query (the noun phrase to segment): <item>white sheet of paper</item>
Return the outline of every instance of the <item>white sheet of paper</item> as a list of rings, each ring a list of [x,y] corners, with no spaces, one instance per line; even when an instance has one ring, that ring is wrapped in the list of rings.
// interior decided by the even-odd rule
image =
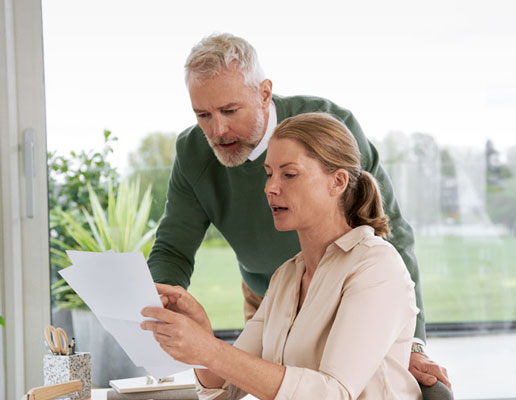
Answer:
[[[84,301],[97,316],[104,316],[119,319],[142,322],[144,318],[140,314],[142,308],[149,306],[161,307],[161,302],[142,253],[120,253],[108,252],[100,253],[75,251],[69,256],[73,261],[73,266],[60,271],[61,275]]]
[[[145,318],[140,314],[143,308],[149,306],[162,306],[159,296],[142,253],[117,253],[110,251],[99,253],[75,251],[67,251],[73,265],[60,271],[61,275],[88,306],[97,317],[103,326],[117,341],[135,364],[143,367],[152,375],[156,377],[167,376],[193,367],[180,362],[174,359],[164,351],[154,339],[152,332],[142,330],[139,325]]]
[[[119,338],[119,343],[123,348],[130,347],[135,340],[139,344],[131,351],[130,358],[137,365],[165,365],[170,361],[171,357],[165,352],[161,348],[154,338],[153,333],[149,331],[142,330],[138,322],[120,320],[104,317],[99,317],[99,321],[105,329],[115,337]],[[126,334],[130,331],[130,335]]]

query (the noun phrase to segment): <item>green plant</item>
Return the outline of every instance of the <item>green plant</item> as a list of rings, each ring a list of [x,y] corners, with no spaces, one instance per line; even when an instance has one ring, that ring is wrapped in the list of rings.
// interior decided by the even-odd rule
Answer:
[[[112,145],[117,139],[106,129],[103,134],[104,146],[100,151],[91,150],[78,152],[72,151],[67,156],[59,155],[55,152],[48,152],[49,215],[49,222],[50,234],[53,239],[51,243],[51,280],[53,284],[60,279],[57,270],[63,267],[62,260],[55,257],[56,251],[63,251],[76,243],[65,231],[65,224],[59,211],[67,211],[76,221],[86,225],[86,220],[82,208],[92,212],[90,204],[87,183],[94,187],[99,201],[103,208],[107,208],[109,187],[110,183],[115,191],[118,189],[119,175],[116,169],[112,167],[108,159],[113,150]]]
[[[5,327],[5,322],[3,316],[0,316],[0,326]]]
[[[112,144],[119,139],[111,135],[110,131],[104,130],[104,146],[100,152],[92,150],[79,152],[71,151],[68,156],[57,155],[56,152],[48,152],[49,178],[49,210],[59,207],[64,210],[74,210],[84,205],[89,211],[89,196],[86,184],[88,183],[95,187],[100,201],[103,206],[107,205],[108,186],[110,182],[116,189],[118,185],[119,174],[110,164],[108,157],[113,151]]]
[[[70,245],[55,238],[51,238],[52,246],[51,250],[55,264],[60,268],[65,268],[71,264],[64,250],[77,250],[99,252],[111,249],[117,252],[129,252],[142,251],[146,259],[154,242],[154,236],[157,226],[150,226],[149,215],[152,202],[151,186],[148,186],[140,201],[140,179],[125,181],[120,184],[116,197],[113,188],[109,184],[107,210],[102,207],[98,197],[91,185],[87,186],[92,213],[84,207],[80,208],[86,222],[85,224],[76,220],[70,212],[58,209],[57,212],[63,221],[66,235],[73,239],[74,244]],[[60,309],[86,309],[87,307],[62,278],[52,285],[52,296]]]

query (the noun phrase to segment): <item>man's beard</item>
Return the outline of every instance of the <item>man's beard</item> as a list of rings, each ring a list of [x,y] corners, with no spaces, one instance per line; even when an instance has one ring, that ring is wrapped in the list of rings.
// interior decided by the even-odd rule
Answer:
[[[216,140],[212,140],[206,136],[207,139],[217,158],[222,165],[229,167],[234,167],[243,164],[248,158],[251,153],[261,140],[264,129],[264,114],[260,113],[257,117],[252,128],[252,133],[250,137],[244,141],[241,139],[237,139],[235,147],[230,149],[225,149],[217,145],[234,142],[234,139],[219,138]]]

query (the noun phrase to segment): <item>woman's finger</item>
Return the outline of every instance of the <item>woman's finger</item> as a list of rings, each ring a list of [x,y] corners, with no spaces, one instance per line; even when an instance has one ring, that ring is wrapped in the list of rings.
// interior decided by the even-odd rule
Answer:
[[[183,287],[179,286],[175,286],[164,284],[159,283],[155,283],[156,288],[159,294],[163,295],[172,296],[180,296],[183,294],[187,293],[187,292]]]
[[[168,303],[168,297],[166,296],[160,295],[160,299],[162,303],[163,307],[166,307]]]
[[[161,321],[169,323],[174,323],[177,318],[177,313],[168,309],[163,308],[159,307],[146,307],[141,311],[141,315],[148,318],[152,318]]]

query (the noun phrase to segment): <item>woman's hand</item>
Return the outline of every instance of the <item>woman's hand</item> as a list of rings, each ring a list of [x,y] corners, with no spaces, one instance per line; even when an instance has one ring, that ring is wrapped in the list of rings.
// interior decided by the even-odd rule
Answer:
[[[206,365],[210,359],[210,354],[216,350],[218,342],[211,331],[209,331],[195,320],[184,314],[167,309],[156,307],[147,307],[142,310],[143,317],[153,318],[159,321],[144,321],[141,325],[142,329],[153,331],[155,339],[159,343],[163,350],[175,359],[189,364]]]
[[[155,283],[157,290],[160,295],[163,306],[167,309],[174,312],[179,313],[191,319],[196,322],[208,332],[213,333],[212,328],[208,317],[202,305],[190,294],[186,290],[180,286],[172,286],[164,284]]]

